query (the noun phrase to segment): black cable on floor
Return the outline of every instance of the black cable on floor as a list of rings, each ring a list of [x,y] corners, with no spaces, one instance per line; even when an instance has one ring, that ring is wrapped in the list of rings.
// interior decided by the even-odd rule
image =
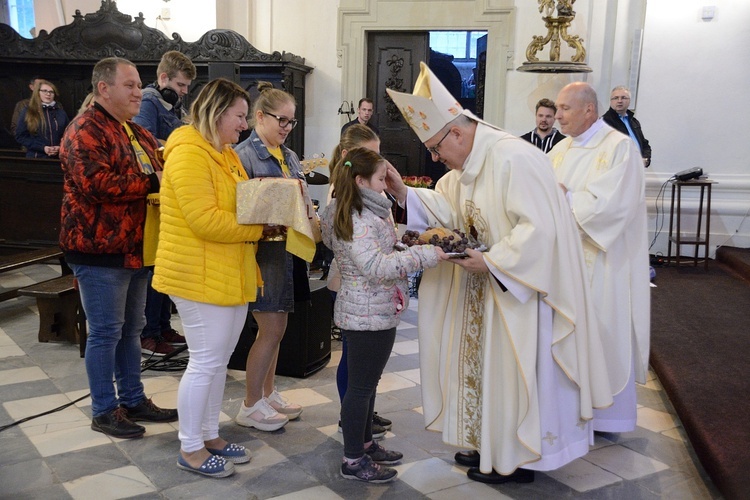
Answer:
[[[0,426],[0,432],[34,419],[54,413],[65,409],[89,397],[90,393],[89,393],[75,400],[58,407],[35,415],[29,416],[6,425]],[[153,355],[142,363],[141,373],[155,366],[168,361],[173,357],[183,352],[187,349],[187,345],[177,348],[172,352],[149,363],[148,360],[155,357]],[[169,366],[174,363],[176,367],[176,362],[183,363],[182,369],[186,366],[187,360],[173,360],[165,366]],[[157,369],[159,371],[178,371],[175,369]]]
[[[141,363],[142,372],[146,370],[169,372],[181,371],[187,368],[188,358],[170,359],[183,352],[187,349],[187,345],[176,348],[173,352],[163,356],[157,356],[153,353]]]

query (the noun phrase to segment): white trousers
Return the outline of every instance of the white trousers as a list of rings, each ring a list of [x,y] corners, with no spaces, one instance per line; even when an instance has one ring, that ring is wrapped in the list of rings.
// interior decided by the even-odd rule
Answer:
[[[179,436],[182,450],[189,453],[202,449],[205,441],[217,438],[219,434],[219,420],[226,379],[227,365],[237,343],[246,320],[248,309],[247,304],[236,306],[220,306],[192,301],[172,296],[180,316],[190,355],[187,368],[180,382],[178,392]]]

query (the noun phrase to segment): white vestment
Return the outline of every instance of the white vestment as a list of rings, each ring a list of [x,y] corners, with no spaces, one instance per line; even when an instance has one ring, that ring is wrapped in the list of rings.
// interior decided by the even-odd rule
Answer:
[[[419,292],[420,364],[424,415],[428,429],[442,432],[444,442],[481,451],[480,471],[509,474],[519,467],[541,470],[552,470],[588,452],[592,406],[605,407],[613,401],[603,361],[602,345],[595,329],[588,328],[585,266],[575,224],[547,159],[538,149],[518,138],[480,123],[476,130],[472,150],[461,171],[450,171],[437,184],[435,190],[410,189],[408,200],[409,228],[422,209],[429,225],[460,229],[467,233],[474,226],[478,240],[489,247],[484,257],[492,273],[469,273],[449,262],[424,271]],[[509,290],[503,293],[500,282]]]
[[[588,131],[575,138],[569,137],[557,144],[549,153],[557,178],[570,191],[572,211],[581,231],[584,254],[601,337],[604,344],[606,362],[614,397],[613,407],[595,412],[594,430],[621,432],[633,430],[635,426],[635,381],[646,383],[650,340],[650,302],[647,218],[646,211],[643,166],[640,154],[630,138],[598,120]]]

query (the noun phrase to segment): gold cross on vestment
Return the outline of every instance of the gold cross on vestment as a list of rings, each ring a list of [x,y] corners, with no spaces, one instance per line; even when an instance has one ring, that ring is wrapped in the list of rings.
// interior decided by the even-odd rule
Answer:
[[[554,445],[554,442],[558,437],[554,435],[550,432],[547,432],[543,440],[548,441],[550,445]]]

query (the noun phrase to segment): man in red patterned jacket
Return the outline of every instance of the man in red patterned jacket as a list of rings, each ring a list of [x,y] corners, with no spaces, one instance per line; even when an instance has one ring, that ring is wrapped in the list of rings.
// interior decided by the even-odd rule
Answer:
[[[139,73],[132,62],[119,58],[107,58],[98,62],[93,70],[92,81],[95,104],[69,124],[62,139],[60,155],[64,176],[64,192],[61,214],[60,245],[77,280],[89,326],[85,360],[92,400],[92,429],[119,438],[141,437],[146,429],[134,421],[170,422],[177,419],[176,409],[160,409],[145,395],[140,376],[140,335],[145,323],[144,312],[148,271],[143,266],[143,245],[148,193],[158,193],[162,166],[156,154],[157,142],[147,130],[130,121],[139,111],[142,95]]]

